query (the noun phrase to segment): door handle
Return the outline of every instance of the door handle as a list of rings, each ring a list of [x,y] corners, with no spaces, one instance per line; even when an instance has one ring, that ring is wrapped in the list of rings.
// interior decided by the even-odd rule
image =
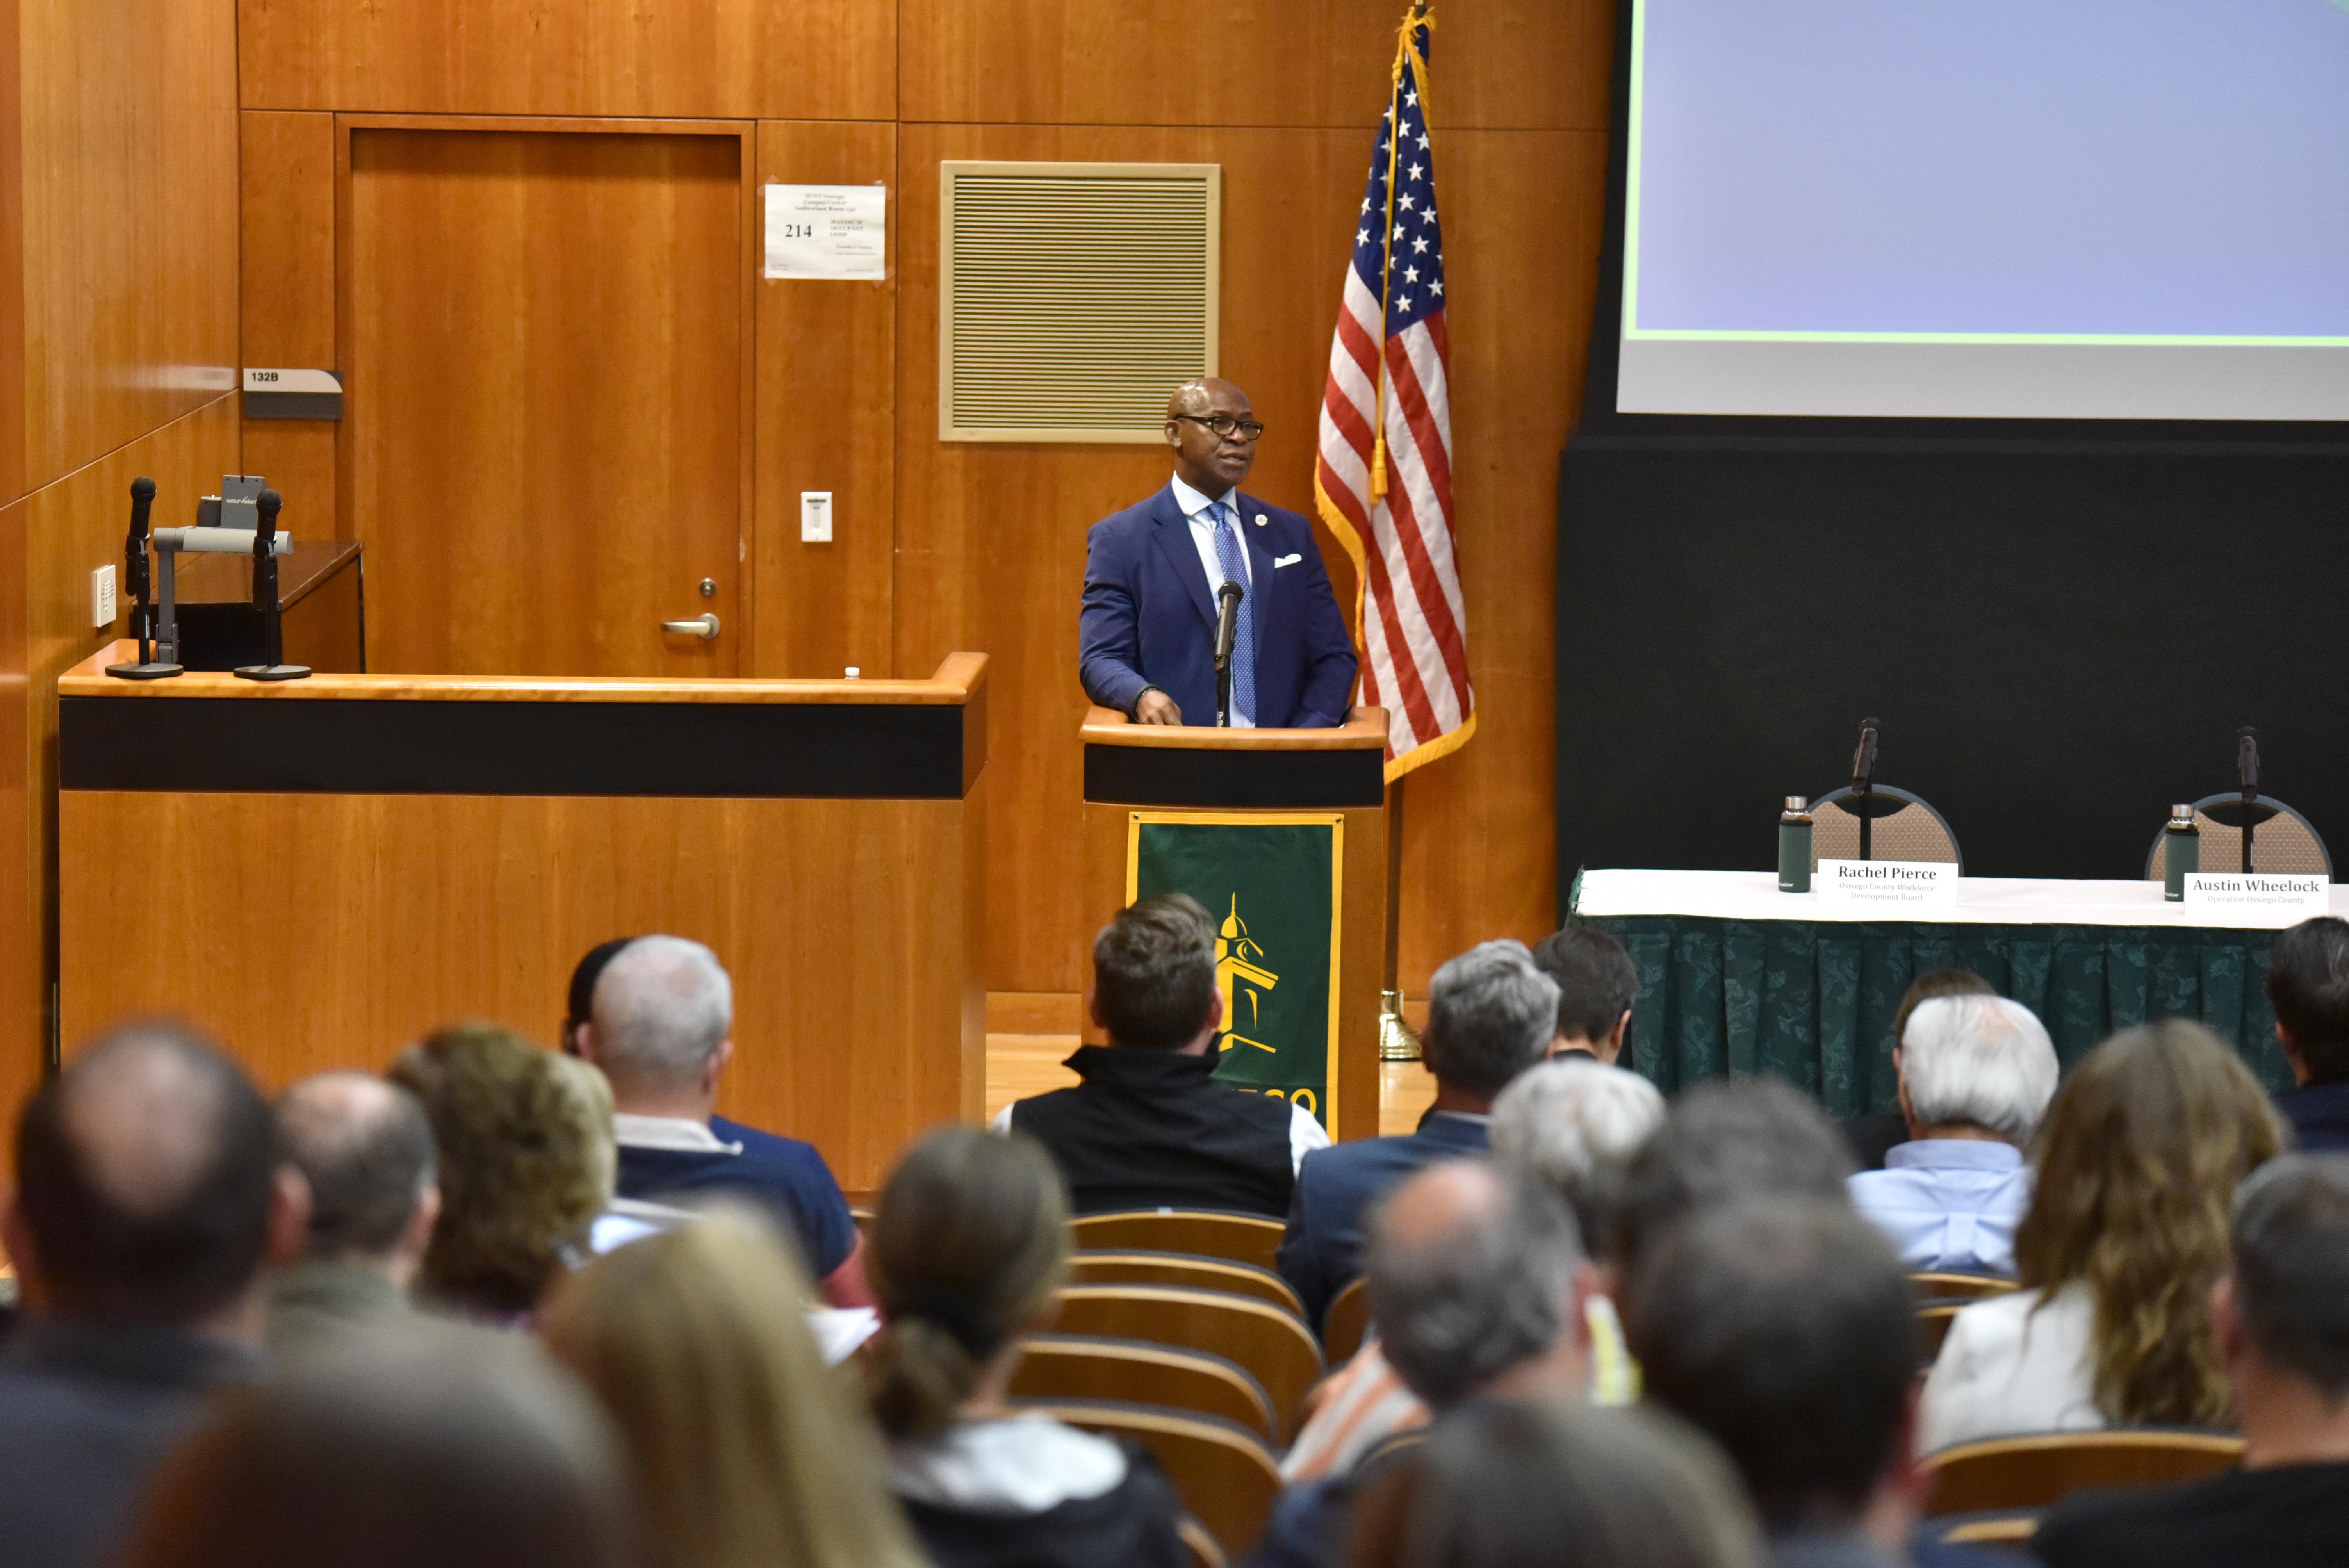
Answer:
[[[694,619],[664,621],[660,624],[665,633],[693,634],[705,641],[717,639],[720,631],[720,619],[715,613],[706,613]]]

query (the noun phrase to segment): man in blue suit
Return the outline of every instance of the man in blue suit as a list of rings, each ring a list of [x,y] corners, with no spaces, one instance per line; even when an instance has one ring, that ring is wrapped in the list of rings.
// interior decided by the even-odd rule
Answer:
[[[1437,1083],[1434,1101],[1413,1134],[1353,1140],[1306,1156],[1298,1171],[1287,1231],[1277,1254],[1278,1269],[1296,1290],[1316,1331],[1332,1297],[1361,1271],[1361,1229],[1366,1212],[1378,1199],[1422,1167],[1437,1161],[1480,1156],[1487,1150],[1492,1101],[1521,1073],[1544,1059],[1557,1026],[1560,991],[1517,941],[1486,941],[1444,965],[1432,978],[1422,1060]]]
[[[1080,676],[1091,700],[1147,724],[1213,726],[1217,708],[1214,648],[1220,586],[1233,581],[1243,588],[1231,659],[1230,725],[1235,727],[1323,727],[1342,725],[1350,711],[1359,662],[1307,519],[1239,492],[1263,431],[1243,390],[1228,381],[1202,377],[1178,387],[1169,400],[1164,431],[1176,468],[1171,483],[1145,500],[1105,518],[1091,528],[1080,624]]]

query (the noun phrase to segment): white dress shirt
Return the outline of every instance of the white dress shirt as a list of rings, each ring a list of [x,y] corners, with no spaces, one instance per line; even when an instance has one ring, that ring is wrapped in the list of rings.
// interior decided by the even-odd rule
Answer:
[[[2049,1299],[2037,1290],[2023,1290],[1971,1303],[1956,1315],[1922,1392],[1918,1449],[1926,1453],[1961,1442],[2027,1432],[2099,1429],[2109,1424],[2095,1402],[2093,1387],[2094,1299],[2088,1287],[2075,1283]]]
[[[1252,586],[1253,565],[1245,538],[1237,535],[1242,521],[1235,488],[1216,498],[1207,497],[1177,476],[1170,480],[1175,502],[1187,519],[1193,540],[1202,561],[1211,598],[1226,581],[1216,543],[1216,520],[1211,508],[1219,504],[1226,509],[1233,520],[1244,573],[1243,586]],[[1234,711],[1229,717],[1230,727],[1255,727],[1253,719]]]

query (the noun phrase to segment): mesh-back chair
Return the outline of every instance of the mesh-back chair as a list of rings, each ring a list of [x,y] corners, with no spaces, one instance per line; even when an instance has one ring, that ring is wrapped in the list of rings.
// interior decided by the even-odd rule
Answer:
[[[1962,857],[1953,833],[1938,811],[1918,797],[1904,790],[1876,784],[1868,809],[1872,819],[1870,854],[1872,860],[1952,863],[1962,872]],[[1859,799],[1848,786],[1813,800],[1813,872],[1821,860],[1857,860],[1860,847]]]
[[[2263,873],[2318,875],[2331,881],[2330,857],[2320,836],[2302,814],[2272,798],[2259,796],[2252,808],[2252,871]],[[2194,803],[2193,815],[2199,831],[2198,869],[2207,873],[2241,871],[2241,825],[2244,809],[2239,790],[2209,796]],[[2157,832],[2147,861],[2146,879],[2159,882],[2167,878],[2167,825]]]

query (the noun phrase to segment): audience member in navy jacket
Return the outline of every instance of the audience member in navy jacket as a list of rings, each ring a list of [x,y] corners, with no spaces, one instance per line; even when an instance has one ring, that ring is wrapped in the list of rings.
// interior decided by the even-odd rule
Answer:
[[[1537,968],[1523,944],[1505,939],[1482,944],[1440,967],[1432,982],[1422,1060],[1437,1083],[1434,1101],[1413,1134],[1350,1141],[1306,1156],[1299,1169],[1286,1232],[1278,1254],[1278,1270],[1299,1293],[1309,1323],[1318,1326],[1330,1300],[1360,1270],[1361,1230],[1366,1208],[1407,1176],[1433,1161],[1483,1153],[1486,1150],[1491,1102],[1519,1073],[1544,1058],[1556,1029],[1559,993],[1557,985]]]
[[[614,1091],[618,1193],[623,1198],[675,1202],[698,1193],[734,1192],[763,1205],[796,1242],[826,1301],[838,1307],[871,1305],[860,1262],[861,1241],[841,1190],[820,1154],[808,1144],[715,1116],[717,1088],[731,1055],[731,980],[708,947],[678,937],[636,937],[610,957],[594,984],[591,1018],[574,1037],[579,1055],[605,1071]]]
[[[2264,985],[2276,1016],[2275,1035],[2299,1087],[2277,1098],[2277,1109],[2293,1126],[2299,1149],[2316,1151],[2349,1151],[2349,922],[2327,915],[2306,921],[2278,934],[2271,946]]]

